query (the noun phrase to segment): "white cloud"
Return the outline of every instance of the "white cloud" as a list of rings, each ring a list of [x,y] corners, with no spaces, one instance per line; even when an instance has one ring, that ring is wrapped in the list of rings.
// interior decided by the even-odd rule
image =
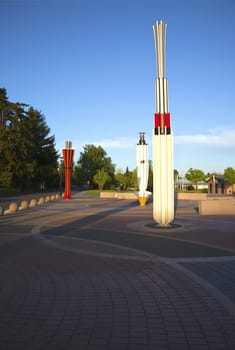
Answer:
[[[210,146],[217,147],[226,147],[232,148],[230,147],[235,147],[235,129],[226,129],[222,127],[216,127],[216,128],[208,130],[208,132],[204,134],[184,135],[175,136],[175,143],[178,144],[193,144]]]
[[[135,148],[138,140],[133,138],[123,137],[122,138],[112,139],[106,139],[95,142],[94,144],[99,145],[105,149],[131,149]]]
[[[124,137],[120,138],[107,139],[95,140],[81,140],[73,142],[73,147],[76,149],[82,149],[84,145],[92,144],[96,146],[100,146],[106,150],[107,149],[115,149],[119,150],[124,149],[135,149],[136,145],[138,141],[136,138],[127,137]]]
[[[108,139],[94,140],[76,140],[72,142],[72,146],[75,150],[75,154],[76,153],[75,157],[78,157],[79,152],[83,152],[83,148],[85,145],[92,144],[96,146],[100,146],[106,151],[109,153],[109,151],[116,151],[120,150],[122,152],[129,151],[127,150],[132,151],[136,149],[136,145],[138,141],[137,138],[126,137],[123,137],[119,138]],[[55,145],[57,149],[62,151],[62,150],[65,146],[65,142],[59,142]]]

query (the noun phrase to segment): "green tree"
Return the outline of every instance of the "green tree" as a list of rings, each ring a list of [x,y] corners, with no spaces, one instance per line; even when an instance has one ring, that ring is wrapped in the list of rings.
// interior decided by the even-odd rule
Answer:
[[[129,176],[130,178],[130,187],[137,189],[138,185],[137,178],[137,169],[135,169],[131,171]]]
[[[130,188],[128,187],[132,187],[132,174],[129,170],[128,166],[127,165],[124,175],[124,179],[125,179],[123,184],[125,189]]]
[[[186,179],[189,181],[194,185],[196,185],[198,181],[205,181],[206,177],[206,176],[202,170],[190,168],[185,175]]]
[[[229,185],[235,184],[235,169],[231,167],[229,167],[225,169],[224,172],[224,181],[229,184],[231,184]]]
[[[126,177],[124,173],[120,170],[119,169],[115,175],[115,179],[116,183],[120,188],[121,189],[123,189],[125,187],[126,183]]]
[[[0,152],[1,156],[0,171],[0,183],[5,186],[20,187],[20,180],[30,170],[26,161],[27,159],[27,144],[28,140],[24,132],[24,125],[26,117],[26,114],[24,109],[26,105],[18,103],[12,103],[8,101],[5,89],[0,89],[0,113],[1,117],[0,130]]]
[[[122,170],[118,170],[118,171],[115,175],[115,179],[117,184],[123,189],[126,189],[130,187],[135,188],[137,188],[137,172],[135,168],[133,171],[130,171],[128,167],[127,167],[124,173]]]
[[[30,107],[27,114],[27,132],[29,143],[28,161],[32,164],[36,164],[33,175],[32,180],[37,187],[39,183],[44,182],[47,187],[55,186],[58,182],[58,154],[55,148],[55,139],[54,135],[50,135],[50,129],[46,122],[45,116],[40,112],[31,107]]]
[[[0,166],[0,185],[2,185],[8,187],[10,186],[12,177],[11,168],[7,161],[7,154],[8,150],[11,146],[7,145],[8,138],[8,134],[6,126],[12,113],[12,107],[9,101],[8,102],[7,92],[5,88],[0,88],[0,153],[1,157]]]
[[[0,169],[0,185],[16,187],[22,189],[29,188],[43,180],[49,186],[53,183],[57,172],[57,160],[58,156],[54,144],[54,136],[49,136],[50,130],[46,123],[45,118],[42,114],[26,104],[9,102],[6,93],[6,89],[0,89],[0,152],[1,156]]]
[[[83,147],[84,151],[80,152],[80,156],[75,167],[74,171],[76,175],[77,179],[77,183],[80,185],[89,184],[93,188],[94,181],[94,177],[98,170],[103,169],[107,173],[110,178],[110,183],[114,182],[114,177],[115,167],[112,163],[111,158],[107,156],[106,151],[100,146],[96,146],[92,144],[88,144]]]
[[[98,183],[99,189],[99,190],[103,190],[105,184],[109,181],[110,181],[110,177],[106,171],[102,168],[103,169],[99,169],[94,176],[93,180],[97,185]]]

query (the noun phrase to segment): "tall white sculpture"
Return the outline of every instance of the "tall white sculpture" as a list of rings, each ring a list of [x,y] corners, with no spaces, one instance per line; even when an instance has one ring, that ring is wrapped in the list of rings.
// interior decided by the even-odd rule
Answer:
[[[147,191],[148,181],[149,171],[148,150],[148,145],[145,141],[144,132],[140,132],[140,137],[139,142],[137,145],[136,155],[137,165],[137,178],[139,191],[137,193],[138,199],[141,206],[145,205],[151,192]]]
[[[153,26],[155,44],[156,58],[156,62],[158,77],[155,82],[156,100],[156,104],[155,123],[153,133],[153,218],[159,225],[164,226],[169,225],[174,219],[174,186],[173,163],[173,131],[170,124],[170,114],[168,108],[168,83],[165,77],[165,48],[166,24],[161,22],[156,22]]]

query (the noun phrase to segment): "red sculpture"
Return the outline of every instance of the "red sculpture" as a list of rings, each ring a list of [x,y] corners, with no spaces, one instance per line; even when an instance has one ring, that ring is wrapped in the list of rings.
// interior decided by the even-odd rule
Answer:
[[[73,164],[74,149],[72,149],[72,142],[68,141],[66,141],[66,146],[64,150],[63,148],[64,167],[65,179],[65,184],[64,199],[71,199],[71,176]]]

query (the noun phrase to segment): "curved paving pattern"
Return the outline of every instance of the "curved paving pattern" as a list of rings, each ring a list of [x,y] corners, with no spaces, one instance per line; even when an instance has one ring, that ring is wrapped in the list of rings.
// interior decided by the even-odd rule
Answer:
[[[139,208],[131,204],[94,200],[90,205],[85,199],[68,202],[62,202],[22,215],[14,215],[14,220],[7,217],[0,221],[0,349],[53,349],[101,349],[107,350],[170,349],[174,350],[195,349],[218,349],[222,350],[235,348],[235,316],[212,290],[218,290],[233,303],[233,295],[224,291],[234,287],[233,279],[234,263],[231,244],[230,251],[216,248],[217,242],[207,239],[205,249],[211,258],[200,258],[198,249],[197,259],[192,259],[183,251],[189,247],[185,241],[178,242],[178,258],[172,259],[170,255],[171,247],[176,241],[172,239],[165,240],[161,257],[158,250],[146,249],[154,244],[135,244],[136,237],[143,237],[148,240],[147,233],[128,229],[128,223],[139,221],[147,221],[151,219],[147,207],[141,213]],[[190,246],[195,238],[190,230]],[[129,235],[125,243],[124,236],[125,229]],[[213,249],[220,258],[213,257]],[[223,253],[228,253],[228,257],[223,258]],[[213,289],[207,288],[208,281]],[[106,239],[108,231],[110,240]]]
[[[198,275],[206,280],[218,289],[223,291],[224,295],[225,295],[235,303],[235,257],[234,260],[222,261],[212,261],[204,262],[206,261],[192,262],[187,262],[181,264],[192,271]]]

